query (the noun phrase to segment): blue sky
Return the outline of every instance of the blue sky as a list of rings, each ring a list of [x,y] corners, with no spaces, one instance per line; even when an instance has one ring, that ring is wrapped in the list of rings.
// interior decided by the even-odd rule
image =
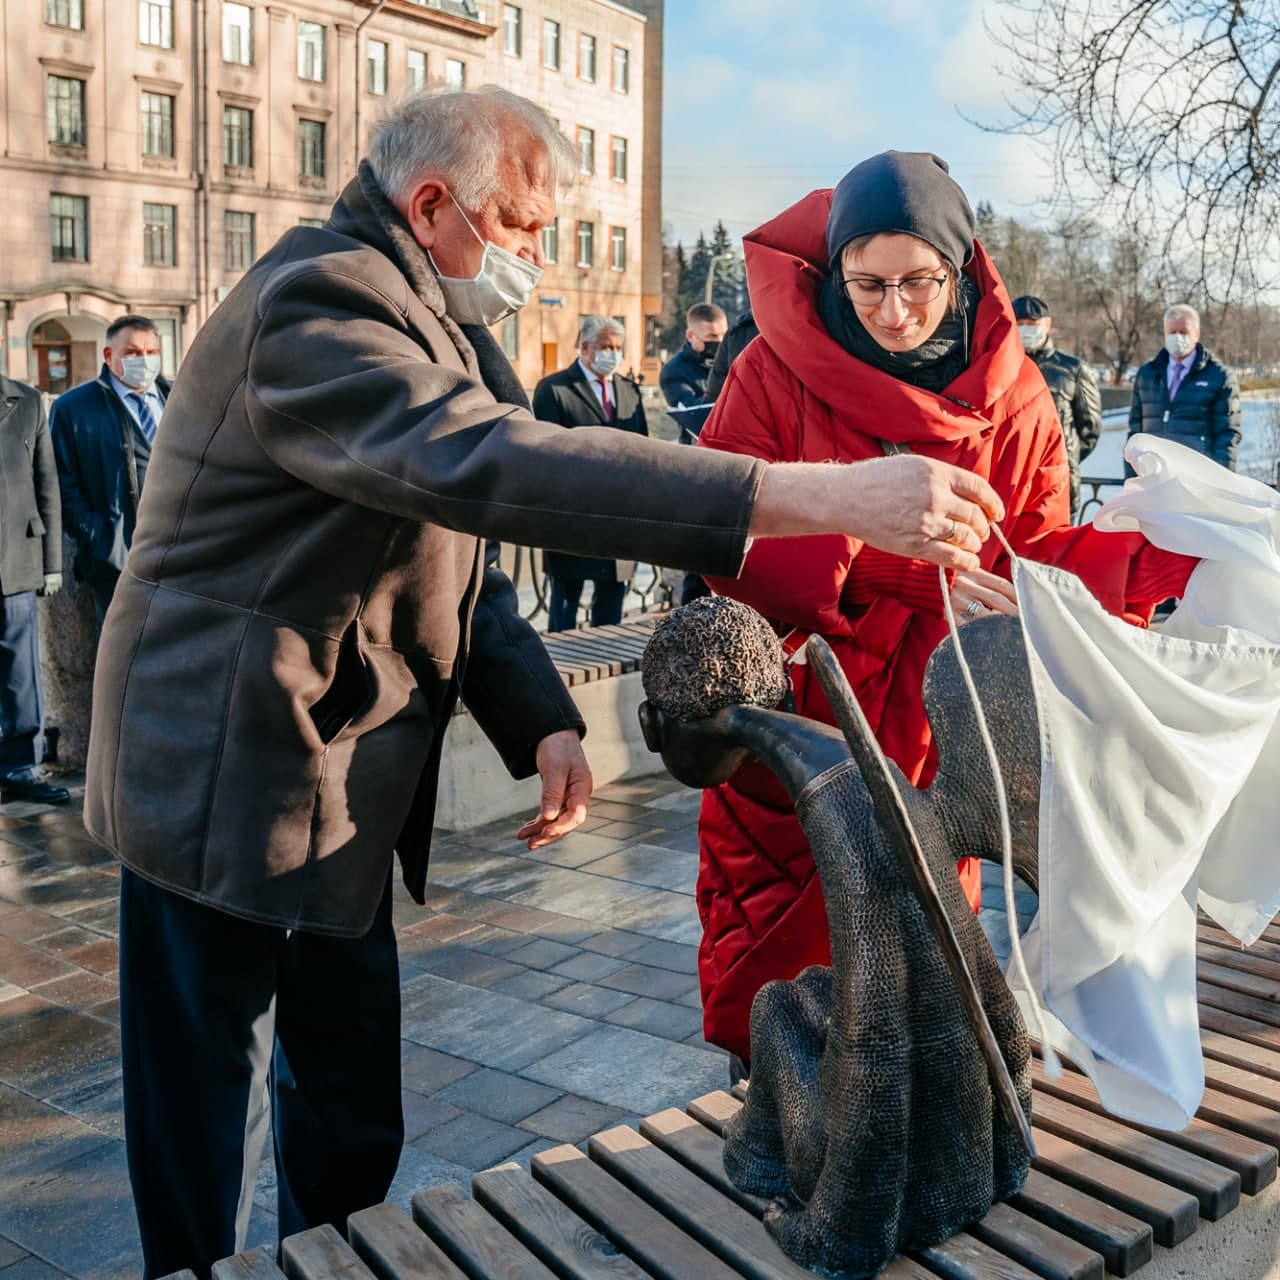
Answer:
[[[960,114],[996,119],[1003,110],[1003,85],[995,66],[997,52],[986,33],[982,14],[994,8],[987,0],[687,0],[667,0],[665,19],[663,214],[675,237],[688,242],[721,216],[735,240],[815,187],[832,185],[857,161],[884,149],[932,150],[944,157],[973,202],[989,198],[999,213],[1034,219],[1036,198],[1048,194],[1047,168],[1026,139],[985,134]]]

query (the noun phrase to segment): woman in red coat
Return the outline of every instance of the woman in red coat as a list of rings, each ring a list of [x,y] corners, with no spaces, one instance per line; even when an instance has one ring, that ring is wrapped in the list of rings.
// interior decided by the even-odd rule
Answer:
[[[833,191],[816,191],[744,240],[748,280],[759,335],[736,361],[699,444],[776,461],[855,462],[907,450],[968,468],[990,481],[1007,507],[1002,529],[1017,553],[1078,573],[1108,610],[1145,626],[1156,603],[1180,593],[1195,562],[1151,547],[1140,537],[1070,527],[1068,464],[1062,433],[1045,381],[1023,351],[1005,286],[979,243],[969,203],[941,160],[929,154],[888,152],[856,166]],[[918,785],[928,785],[936,765],[921,696],[923,668],[947,630],[937,568],[875,550],[845,536],[755,542],[738,580],[712,580],[713,589],[749,603],[773,622],[791,653],[813,632],[830,642],[886,754]],[[727,783],[703,794],[698,905],[703,928],[700,961],[705,1037],[748,1060],[750,1005],[762,984],[829,961],[828,930],[819,881],[803,834],[781,788],[762,766],[748,764]],[[988,610],[1016,613],[1007,557],[994,537],[983,550],[982,569],[950,578],[950,599],[962,621]],[[790,668],[798,713],[832,723],[830,708],[804,664]],[[964,861],[958,871],[976,908],[977,866]]]

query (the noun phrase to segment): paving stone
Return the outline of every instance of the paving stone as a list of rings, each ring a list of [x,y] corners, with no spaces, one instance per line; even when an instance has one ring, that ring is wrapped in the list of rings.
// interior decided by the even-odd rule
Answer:
[[[57,917],[48,917],[56,923],[55,931],[27,939],[28,943],[37,949],[52,955],[64,955],[68,952],[102,940],[99,935],[74,925],[68,925],[66,921]]]
[[[682,1006],[643,997],[639,997],[606,1016],[605,1020],[614,1024],[628,1027],[673,1040],[686,1041],[688,1037],[698,1032],[703,1022],[699,1012]]]
[[[41,1099],[114,1073],[119,1056],[119,1033],[114,1027],[69,1010],[55,1009],[49,1013],[19,1022],[0,1032],[0,1080]]]
[[[118,991],[117,983],[113,979],[84,971],[76,971],[67,976],[43,983],[34,988],[34,993],[64,1008],[81,1009],[115,998]]]
[[[4,1280],[69,1280],[67,1273],[54,1267],[40,1259],[27,1255],[22,1260],[0,1272]]]
[[[542,1003],[561,1010],[593,1018],[603,1018],[617,1009],[633,1001],[636,997],[628,993],[616,991],[585,983],[575,983],[543,999]]]
[[[441,943],[454,941],[479,928],[473,920],[448,914],[436,914],[428,917],[402,930],[399,936],[401,941],[406,941],[411,938],[426,938]]]
[[[649,940],[626,957],[632,962],[668,969],[679,973],[696,976],[698,959],[698,947],[668,942],[663,940]]]
[[[103,975],[116,973],[118,969],[118,945],[116,939],[99,939],[90,944],[65,953],[65,959],[84,969]]]
[[[402,1083],[406,1088],[425,1095],[431,1095],[448,1084],[476,1070],[476,1063],[467,1061],[415,1044],[402,1042],[401,1065]]]
[[[67,929],[68,925],[65,919],[37,909],[19,908],[0,916],[0,935],[15,941],[26,942]]]
[[[17,1025],[54,1012],[58,1006],[20,988],[15,988],[22,993],[0,1002],[0,1036]]]
[[[92,868],[70,869],[42,853],[33,853],[32,858],[20,863],[0,866],[0,897],[42,909],[56,915],[66,915],[81,907],[116,903],[118,899],[118,877],[103,869]]]
[[[526,1171],[530,1170],[533,1158],[542,1152],[563,1144],[558,1140],[540,1137],[535,1139],[508,1157],[509,1162],[515,1163]]]
[[[71,1159],[83,1156],[96,1149],[109,1139],[79,1119],[16,1090],[0,1085],[0,1199],[13,1198],[28,1179]]]
[[[569,985],[570,979],[539,970],[523,969],[518,974],[500,980],[492,984],[493,990],[523,1001],[538,1002]]]
[[[684,1106],[688,1099],[724,1086],[724,1057],[623,1027],[592,1023],[597,1030],[568,1046],[521,1069],[521,1075],[589,1099],[647,1116],[668,1106]]]
[[[473,987],[489,987],[501,979],[513,977],[525,971],[523,966],[503,958],[461,948],[442,955],[427,954],[418,958],[420,963],[427,972]]]
[[[696,826],[690,826],[680,830],[665,833],[661,839],[654,841],[667,848],[684,853],[691,856],[696,856],[699,851],[698,835]]]
[[[0,972],[8,981],[29,989],[40,983],[75,973],[75,966],[60,958],[48,955],[32,946],[0,937]]]
[[[675,1000],[689,991],[696,983],[689,975],[647,965],[632,963],[628,957],[628,963],[624,968],[599,980],[599,985],[656,999]]]
[[[461,940],[466,947],[472,950],[495,956],[505,956],[511,951],[526,944],[530,940],[527,934],[484,923],[477,923],[475,929]]]
[[[116,899],[105,903],[93,904],[66,913],[65,918],[81,927],[114,937],[118,934],[119,907]]]
[[[620,930],[610,929],[596,934],[580,943],[583,949],[614,957],[628,956],[653,940],[643,935]]]
[[[407,1214],[411,1213],[411,1199],[418,1191],[447,1182],[469,1185],[471,1170],[435,1155],[414,1145],[407,1144],[402,1149],[397,1171],[386,1197],[387,1201],[398,1206]],[[274,1253],[274,1240],[270,1247]]]
[[[124,1131],[122,1077],[114,1075],[80,1085],[52,1096],[48,1100],[48,1104],[75,1117],[95,1130],[111,1137],[123,1139]]]
[[[583,832],[579,829],[560,840],[541,849],[527,852],[527,856],[533,860],[563,867],[574,868],[620,850],[623,846],[621,840],[605,837],[597,832]],[[602,826],[612,826],[612,822],[605,822]]]
[[[692,895],[695,891],[698,869],[697,859],[686,853],[647,843],[638,843],[633,846],[589,864],[582,869],[588,873],[648,886]]]
[[[0,1004],[28,994],[25,989],[0,978]]]
[[[410,1090],[402,1090],[402,1107],[406,1142],[411,1142],[431,1129],[456,1117],[460,1112],[460,1108],[440,1100],[438,1096],[428,1097]]]
[[[597,1024],[574,1015],[553,1011],[484,989],[466,987],[429,974],[402,990],[402,1037],[470,1062],[514,1072],[594,1029]]]
[[[120,1022],[120,1003],[117,997],[98,1004],[92,1005],[82,1011],[87,1015],[112,1024],[118,1027]]]
[[[549,939],[538,938],[528,942],[523,946],[507,953],[507,959],[533,968],[547,969],[573,958],[579,954],[575,948]]]
[[[442,1089],[436,1096],[451,1105],[508,1125],[513,1124],[552,1102],[563,1091],[500,1071],[485,1068]]]
[[[645,824],[625,822],[613,822],[599,829],[595,834],[597,838],[609,838],[619,841],[627,842],[644,839],[661,834],[650,824]]]
[[[433,1129],[415,1141],[412,1146],[474,1171],[491,1167],[527,1144],[529,1136],[524,1131],[480,1115],[465,1113]]]
[[[623,1109],[603,1104],[580,1096],[566,1095],[521,1121],[519,1127],[558,1143],[577,1143],[597,1132],[616,1124],[627,1113]]]
[[[625,967],[626,961],[592,952],[582,952],[552,967],[550,973],[580,982],[594,982]]]
[[[702,1009],[702,1000],[700,988],[696,986],[683,995],[677,997],[674,1002],[691,1008]]]
[[[27,1252],[9,1240],[0,1237],[0,1268],[7,1267],[27,1256]]]

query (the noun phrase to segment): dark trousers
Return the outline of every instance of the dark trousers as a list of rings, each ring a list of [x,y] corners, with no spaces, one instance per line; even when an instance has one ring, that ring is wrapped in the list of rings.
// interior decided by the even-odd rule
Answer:
[[[43,697],[40,670],[36,593],[32,591],[0,597],[0,777],[21,777],[30,775],[43,756]]]
[[[551,598],[549,608],[548,633],[576,628],[584,579],[551,578]],[[594,626],[615,625],[621,621],[623,605],[629,583],[594,581],[590,608],[590,624]]]
[[[257,1169],[270,1121],[274,1132],[281,1237],[328,1222],[344,1233],[347,1215],[384,1199],[398,1164],[403,1135],[400,1089],[399,980],[389,884],[370,932],[358,939],[340,939],[247,922],[165,890],[122,868],[119,949],[125,1129],[128,1163],[148,1278],[187,1268],[206,1278],[213,1262],[244,1247]]]
[[[118,578],[118,574],[111,576],[107,570],[99,570],[97,574],[86,582],[93,597],[97,635],[100,637],[107,609],[110,604]]]

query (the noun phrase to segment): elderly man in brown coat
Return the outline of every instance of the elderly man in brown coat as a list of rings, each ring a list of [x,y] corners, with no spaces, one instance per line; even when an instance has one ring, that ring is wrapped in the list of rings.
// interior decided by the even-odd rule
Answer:
[[[274,1118],[282,1235],[345,1216],[385,1196],[400,1153],[398,978],[389,893],[395,852],[411,895],[423,898],[440,745],[455,700],[465,700],[516,776],[542,774],[542,809],[519,833],[534,845],[560,837],[584,818],[590,790],[580,718],[498,571],[485,568],[484,537],[734,575],[749,536],[841,533],[947,565],[970,567],[1000,503],[980,478],[912,456],[848,466],[771,466],[740,456],[668,446],[601,428],[566,431],[534,421],[513,373],[485,328],[528,300],[541,262],[540,231],[554,217],[556,188],[574,169],[572,149],[542,110],[502,90],[411,98],[378,127],[368,157],[322,227],[289,230],[213,314],[192,346],[166,408],[129,560],[105,623],[97,668],[86,802],[86,826],[121,858],[120,975],[127,1145],[148,1276],[209,1265],[242,1245],[268,1118]]]

